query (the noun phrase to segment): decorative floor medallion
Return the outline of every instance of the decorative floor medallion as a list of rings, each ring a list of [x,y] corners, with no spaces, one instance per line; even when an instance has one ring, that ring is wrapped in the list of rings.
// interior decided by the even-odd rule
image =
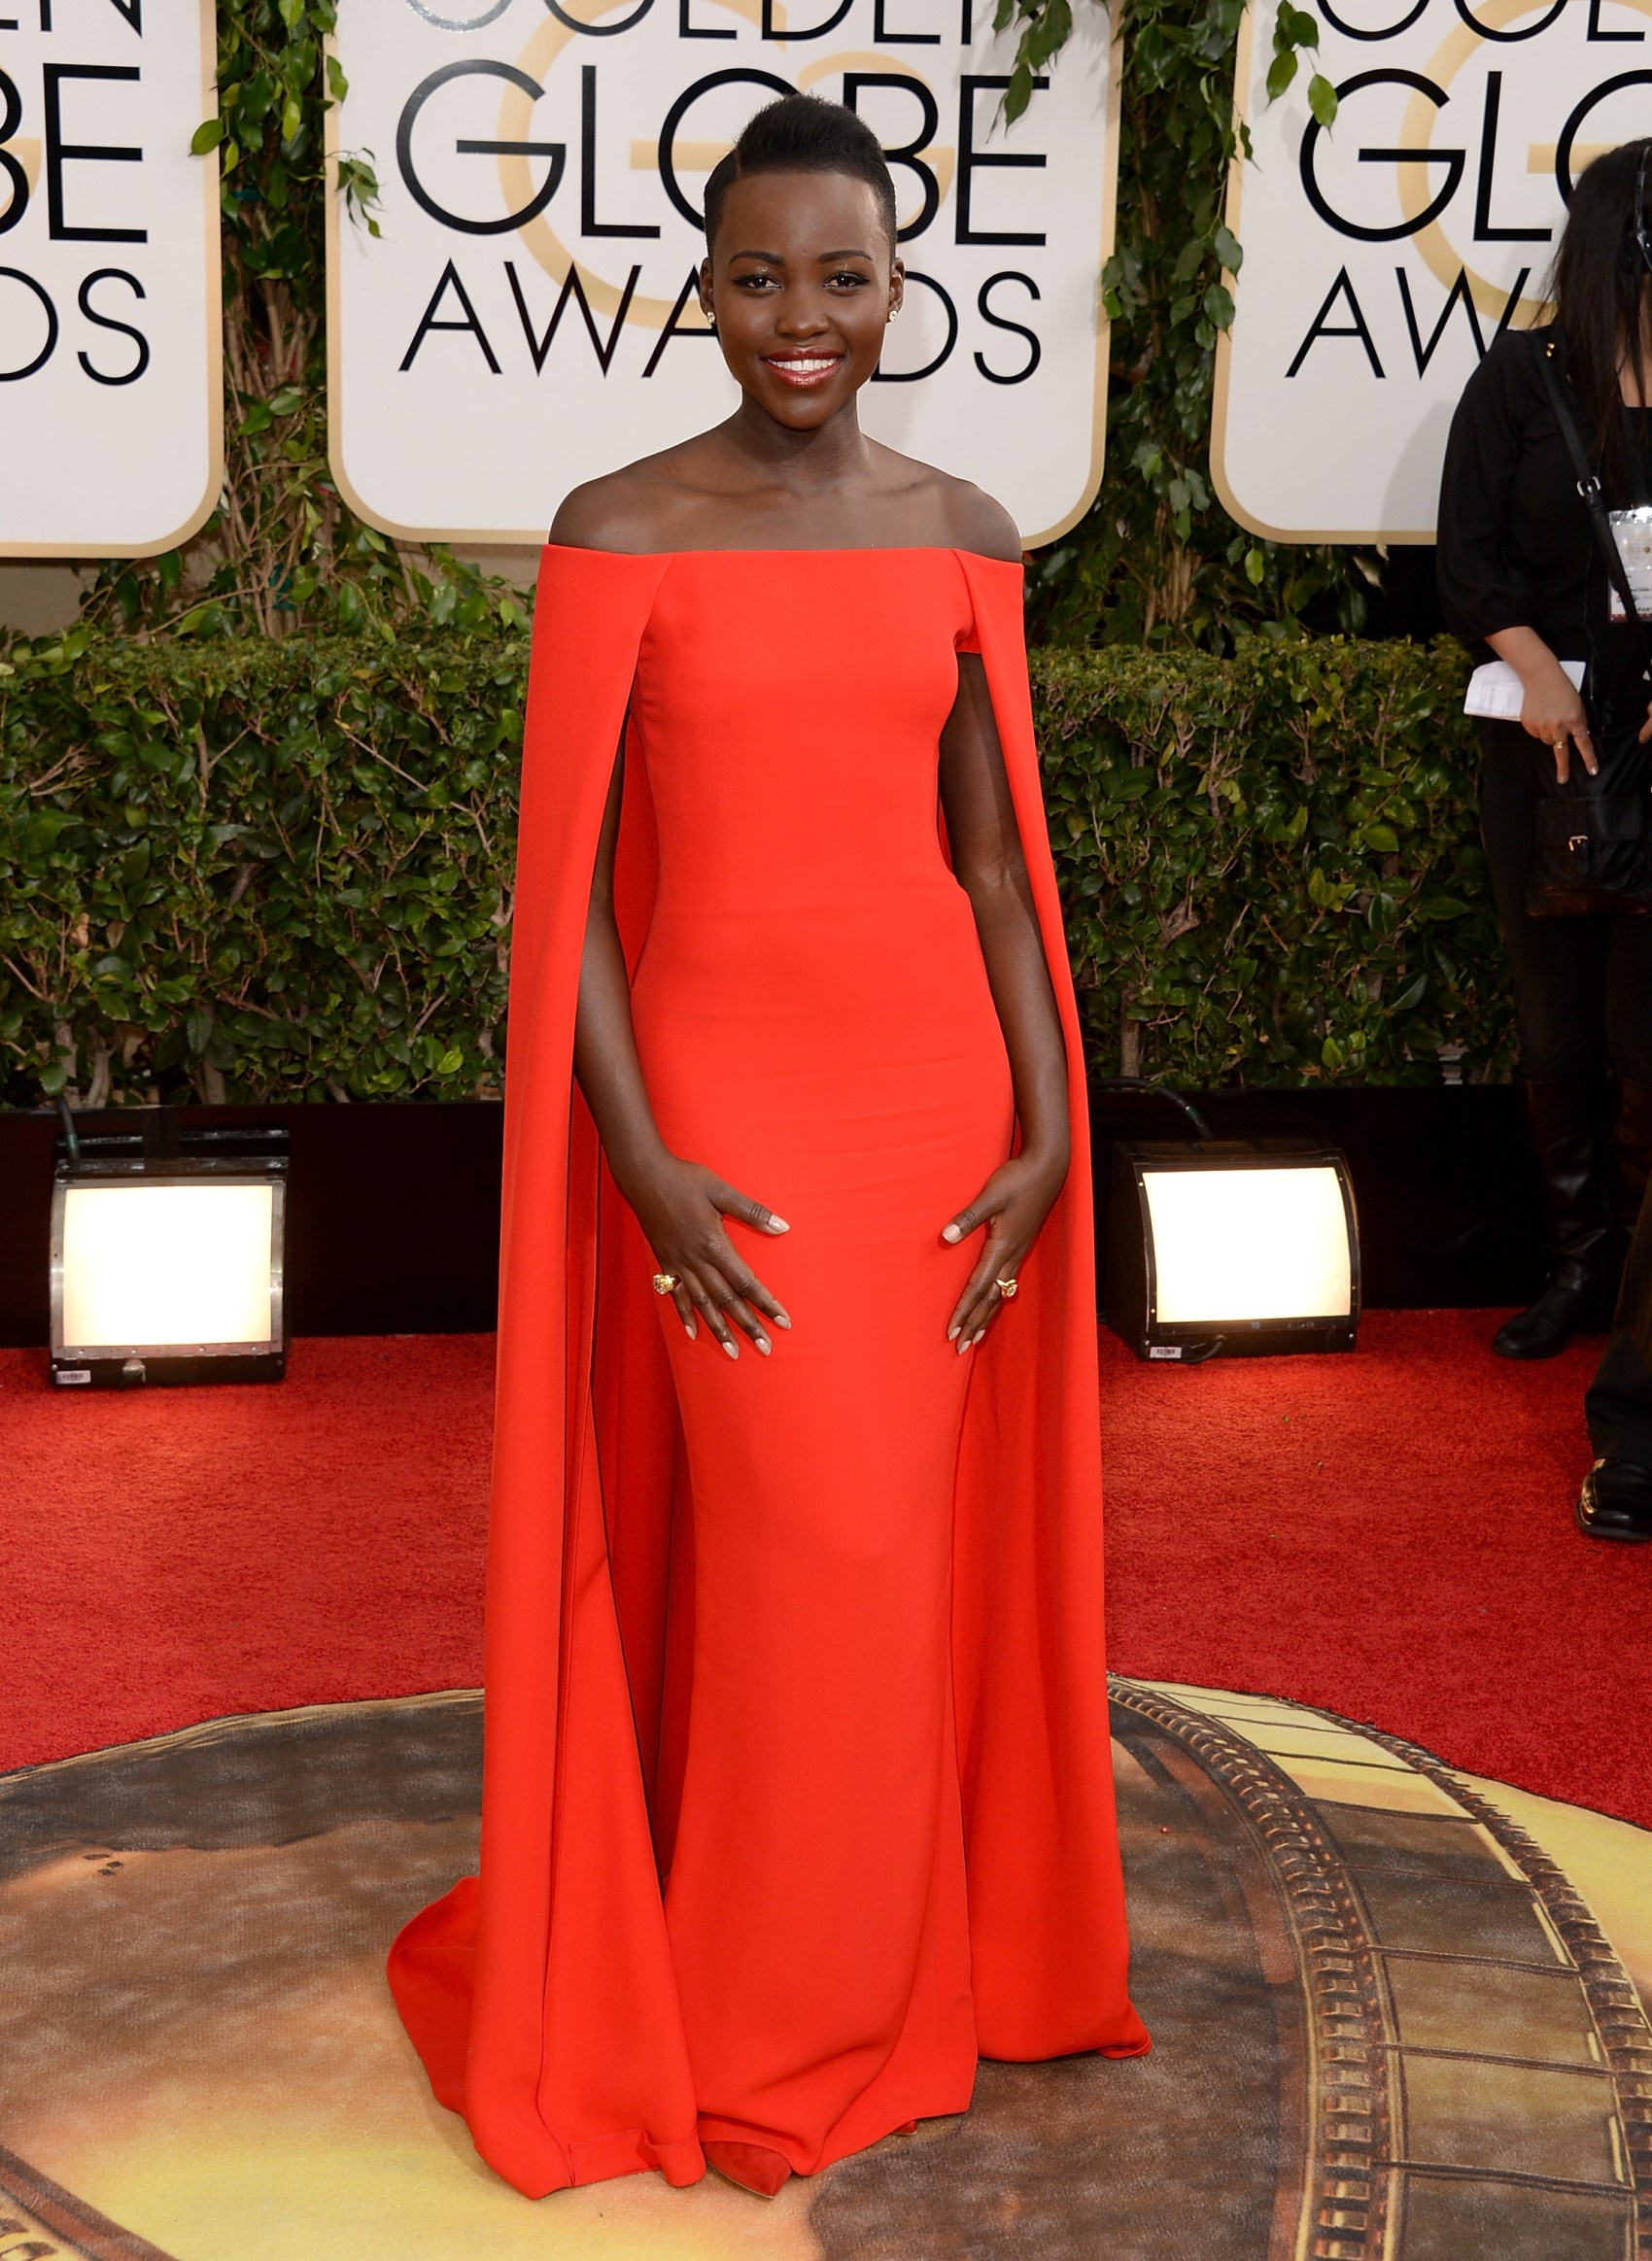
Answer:
[[[982,2067],[974,2107],[759,2202],[713,2177],[683,2193],[642,2175],[529,2204],[478,2165],[462,2125],[432,2103],[381,1984],[383,1947],[401,1921],[473,1863],[481,1714],[471,1692],[233,1719],[0,1778],[0,2261],[288,2261],[297,2252],[399,2261],[1652,2261],[1652,1837],[1625,1824],[1458,1775],[1412,1746],[1294,1703],[1121,1680],[1114,1685],[1116,1756],[1135,1944],[1135,1994],[1156,2042],[1148,2059]]]

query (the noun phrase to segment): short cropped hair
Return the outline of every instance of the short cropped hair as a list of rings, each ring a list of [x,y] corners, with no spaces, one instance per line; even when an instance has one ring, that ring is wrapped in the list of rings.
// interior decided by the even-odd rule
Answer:
[[[793,93],[777,98],[755,112],[732,151],[712,169],[705,190],[705,223],[708,250],[713,244],[727,191],[735,181],[759,174],[794,172],[833,172],[863,181],[874,189],[893,254],[898,238],[897,209],[892,178],[877,134],[847,107],[810,94]]]

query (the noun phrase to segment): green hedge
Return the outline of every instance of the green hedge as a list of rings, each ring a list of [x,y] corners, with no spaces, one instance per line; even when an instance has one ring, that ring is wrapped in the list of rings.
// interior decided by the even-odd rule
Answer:
[[[0,678],[0,1103],[27,1107],[65,1087],[83,1103],[163,1096],[268,1100],[491,1095],[502,1057],[515,778],[526,660],[522,636],[455,635],[389,646],[347,638],[171,643],[97,637],[83,627],[56,644],[14,647]],[[1474,1078],[1504,1071],[1511,1040],[1506,984],[1472,812],[1473,744],[1459,710],[1463,663],[1451,652],[1330,641],[1246,644],[1232,661],[1126,649],[1035,654],[1034,672],[1052,830],[1094,1071],[1156,1075],[1186,1084],[1437,1079],[1442,1049]]]

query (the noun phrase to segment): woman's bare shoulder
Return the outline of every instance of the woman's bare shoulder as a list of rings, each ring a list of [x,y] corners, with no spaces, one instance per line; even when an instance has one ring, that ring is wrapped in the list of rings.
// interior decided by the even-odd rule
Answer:
[[[903,515],[913,530],[926,529],[926,539],[936,546],[959,549],[1005,562],[1020,563],[1023,549],[1016,527],[1006,509],[977,485],[922,462],[886,451],[906,491],[902,497]]]
[[[637,555],[660,553],[672,548],[686,497],[677,461],[683,450],[673,447],[573,488],[560,505],[548,534],[551,543],[563,546]]]
[[[1023,553],[1019,532],[1006,508],[992,497],[967,480],[947,477],[946,510],[953,531],[950,546],[1005,562],[1020,564]]]

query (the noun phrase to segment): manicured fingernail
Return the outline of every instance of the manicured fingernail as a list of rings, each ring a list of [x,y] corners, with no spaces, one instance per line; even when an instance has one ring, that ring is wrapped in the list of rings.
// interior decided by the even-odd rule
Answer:
[[[767,1339],[762,1337],[754,1338],[757,1351],[762,1354],[769,1355],[772,1350],[772,1343]]]
[[[737,1346],[732,1341],[726,1341],[721,1345],[727,1355],[734,1359],[738,1359],[739,1353]]]
[[[948,1327],[946,1340],[951,1341],[956,1339],[960,1331],[959,1325],[955,1323]]]
[[[942,1238],[948,1243],[955,1243],[961,1236],[961,1229],[954,1223],[949,1223],[943,1229]]]
[[[972,1348],[973,1337],[968,1337],[958,1343],[958,1353],[961,1357]]]
[[[789,1316],[782,1312],[777,1312],[774,1316],[776,1324],[784,1328],[790,1329],[792,1325]]]
[[[789,1224],[786,1220],[771,1216],[768,1229],[774,1234],[783,1233],[790,1230]]]
[[[691,1341],[697,1338],[697,1324],[691,1317],[686,1322],[686,1333]]]

